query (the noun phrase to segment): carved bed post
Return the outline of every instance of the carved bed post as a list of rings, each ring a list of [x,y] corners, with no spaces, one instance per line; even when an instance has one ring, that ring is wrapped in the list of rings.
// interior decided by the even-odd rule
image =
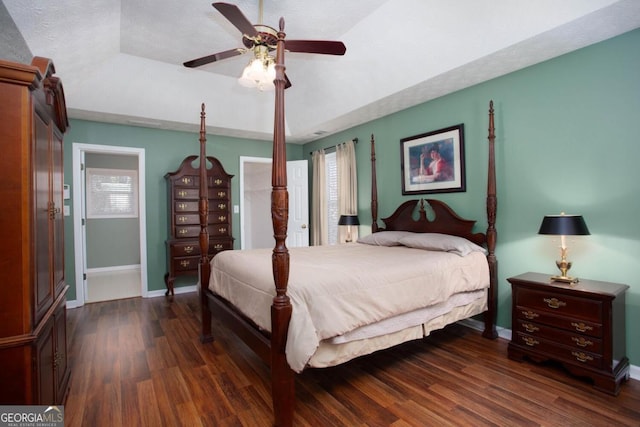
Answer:
[[[199,137],[200,149],[199,182],[199,215],[200,225],[199,242],[201,254],[199,265],[199,273],[202,325],[202,329],[200,339],[201,343],[213,341],[211,330],[211,314],[206,295],[209,285],[210,271],[210,267],[208,255],[209,238],[208,231],[208,190],[206,148],[205,104],[202,103],[201,108],[200,139]]]
[[[493,339],[498,336],[496,328],[497,302],[498,277],[497,274],[497,259],[495,253],[497,234],[495,226],[497,209],[496,180],[495,169],[495,134],[493,102],[491,99],[489,107],[489,125],[488,134],[489,148],[488,171],[487,202],[486,200],[488,228],[486,232],[488,253],[487,257],[489,266],[490,280],[490,284],[488,300],[488,309],[484,317],[485,325],[483,337]]]
[[[277,44],[275,88],[275,111],[273,143],[271,211],[275,242],[272,256],[273,272],[276,292],[271,309],[271,365],[272,397],[275,421],[276,426],[292,426],[295,397],[295,382],[294,373],[288,365],[285,353],[288,329],[292,311],[291,303],[287,293],[289,270],[289,254],[286,244],[288,216],[288,202],[284,113],[285,68],[284,63],[285,36],[284,29],[284,19],[280,18]]]
[[[371,134],[371,177],[372,181],[371,186],[371,202],[372,224],[372,232],[374,233],[378,231],[377,217],[378,213],[377,187],[376,172],[375,142],[374,136],[375,135]]]

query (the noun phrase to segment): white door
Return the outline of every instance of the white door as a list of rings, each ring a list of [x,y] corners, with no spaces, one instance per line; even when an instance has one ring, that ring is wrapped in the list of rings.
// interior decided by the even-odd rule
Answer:
[[[240,241],[242,249],[261,248],[270,248],[275,244],[271,220],[271,207],[270,203],[271,191],[271,158],[244,157],[240,159],[240,219],[241,237]],[[286,243],[288,247],[309,246],[308,213],[308,165],[307,160],[287,162],[287,184],[289,196],[289,212],[288,235]]]
[[[287,247],[300,247],[309,246],[309,230],[308,226],[309,222],[308,195],[308,160],[301,160],[299,161],[287,161],[287,184],[289,196],[289,209],[288,232],[286,243]]]

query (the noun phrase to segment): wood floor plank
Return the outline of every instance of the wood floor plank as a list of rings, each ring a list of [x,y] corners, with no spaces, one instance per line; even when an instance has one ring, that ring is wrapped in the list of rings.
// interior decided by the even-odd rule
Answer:
[[[430,337],[363,357],[334,368],[307,370],[296,376],[297,408],[294,419],[297,426],[564,426],[640,426],[640,381],[631,380],[623,384],[620,395],[616,397],[595,390],[588,381],[570,375],[557,365],[513,362],[507,358],[507,340],[484,340],[479,332],[460,325],[452,325],[444,330],[433,332]],[[213,321],[214,342],[203,344],[199,341],[199,316],[198,295],[194,293],[165,298],[135,299],[90,304],[68,311],[68,343],[71,372],[71,388],[65,407],[66,426],[269,426],[272,422],[269,367],[230,332]]]

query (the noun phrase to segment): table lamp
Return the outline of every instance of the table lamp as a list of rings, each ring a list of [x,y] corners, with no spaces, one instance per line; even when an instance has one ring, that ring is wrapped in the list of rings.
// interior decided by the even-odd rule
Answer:
[[[347,234],[346,241],[347,243],[352,241],[351,226],[356,226],[360,225],[357,215],[341,215],[339,219],[338,226],[347,226]]]
[[[562,213],[559,215],[548,215],[544,217],[538,233],[544,235],[559,235],[561,240],[561,259],[555,262],[560,271],[562,275],[550,277],[552,281],[568,283],[577,283],[579,279],[568,276],[568,271],[572,265],[571,261],[567,261],[567,256],[566,235],[589,235],[590,233],[584,220],[581,215],[567,215]]]

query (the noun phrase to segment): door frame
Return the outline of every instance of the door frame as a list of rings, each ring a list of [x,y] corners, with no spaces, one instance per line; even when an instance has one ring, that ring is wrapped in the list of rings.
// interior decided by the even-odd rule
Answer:
[[[245,205],[244,201],[245,197],[245,185],[244,181],[245,177],[245,164],[256,163],[271,164],[273,160],[269,157],[258,157],[240,156],[239,161],[240,179],[239,189],[240,223],[240,249],[246,249],[245,232]]]
[[[102,154],[116,154],[138,157],[138,191],[139,227],[140,233],[139,237],[140,255],[141,297],[148,297],[147,258],[145,177],[145,149],[139,148],[78,143],[72,143],[72,150],[73,159],[72,163],[73,179],[73,216],[75,275],[76,300],[74,307],[85,305],[85,281],[84,277],[86,262],[86,234],[83,229],[82,221],[85,216],[85,194],[83,194],[84,185],[83,180],[85,171],[81,169],[85,153]]]

